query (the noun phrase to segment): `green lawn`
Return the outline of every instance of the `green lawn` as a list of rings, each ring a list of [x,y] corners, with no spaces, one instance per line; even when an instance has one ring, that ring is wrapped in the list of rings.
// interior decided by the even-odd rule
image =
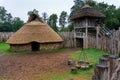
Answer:
[[[82,50],[81,52],[81,50],[76,52],[72,54],[71,54],[70,58],[71,58],[75,61],[77,61],[83,58],[81,57],[80,56],[80,55],[82,52],[85,53],[86,57],[87,55],[87,61],[90,61],[90,63],[95,64],[96,64],[101,56],[108,53],[109,52],[101,50],[95,49],[85,49],[87,50]]]
[[[93,73],[94,69],[94,66],[97,62],[98,63],[99,58],[104,54],[108,54],[108,52],[106,51],[104,51],[96,49],[87,49],[82,51],[80,50],[76,52],[71,54],[70,57],[72,60],[76,61],[80,60],[80,55],[83,51],[85,53],[88,58],[88,60],[93,66],[93,67],[89,68],[90,69],[85,69],[79,70],[77,74],[72,74],[71,72],[63,73],[58,72],[54,73],[46,73],[46,75],[42,74],[37,76],[35,80],[41,80],[45,79],[48,80],[46,79],[51,80],[66,80],[70,79],[79,80],[91,80]],[[46,77],[47,75],[47,79]]]
[[[21,52],[23,51],[19,52],[16,52],[10,51],[10,45],[4,42],[0,42],[0,54],[25,54],[27,52]],[[61,49],[51,50],[40,50],[41,53],[52,53],[66,50],[69,48],[59,48]]]
[[[75,80],[91,80],[92,75],[94,70],[94,69],[92,66],[92,68],[84,70],[79,70],[77,74],[73,74],[69,72],[61,73],[63,72],[49,73],[50,72],[39,75],[36,75],[35,80],[45,80],[43,79],[48,80],[46,79],[51,80],[66,80],[72,78]],[[76,61],[80,60],[80,55],[83,51],[85,53],[88,58],[88,61],[94,66],[97,62],[98,63],[99,58],[104,54],[108,54],[106,53],[108,52],[96,49],[88,49],[81,51],[82,50],[76,51],[78,52],[73,53],[69,56],[72,60]],[[11,47],[7,44],[3,42],[0,42],[0,54],[15,54],[18,52],[11,52],[9,48]],[[46,53],[47,52],[55,52],[50,50],[46,51],[41,51]],[[56,51],[67,50],[65,49],[61,49],[60,50],[56,50]],[[21,53],[20,51],[19,53]]]
[[[78,79],[81,80],[91,80],[91,78],[93,74],[95,64],[98,63],[100,57],[105,54],[108,54],[108,52],[106,51],[95,49],[88,49],[81,51],[81,50],[74,53],[70,55],[70,58],[74,60],[75,61],[77,61],[83,58],[81,57],[80,56],[80,55],[82,52],[85,53],[86,57],[87,55],[87,61],[88,61],[94,66],[92,68],[85,70],[79,70],[78,74],[80,75],[76,77],[80,78]],[[81,76],[82,76],[82,77],[81,78]],[[76,80],[77,80],[77,79],[76,78]]]
[[[0,54],[8,53],[10,46],[4,42],[0,42]]]
[[[0,42],[0,54],[20,54],[25,52],[14,52],[10,51],[10,45],[4,42]]]

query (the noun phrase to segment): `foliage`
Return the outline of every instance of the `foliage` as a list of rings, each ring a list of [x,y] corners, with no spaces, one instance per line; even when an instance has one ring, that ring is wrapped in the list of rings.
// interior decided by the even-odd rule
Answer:
[[[73,31],[74,30],[74,26],[72,21],[68,26],[68,30],[71,31]]]
[[[91,69],[81,70],[80,70],[76,73],[78,74],[72,74],[69,72],[63,72],[65,71],[57,72],[52,71],[54,72],[48,72],[44,73],[44,72],[40,74],[38,74],[35,76],[35,80],[41,80],[43,79],[48,80],[46,79],[53,80],[65,80],[69,79],[80,80],[91,80],[91,76],[92,76],[94,70],[92,69],[94,68],[89,68]],[[92,65],[96,65],[94,64],[98,63],[99,58],[104,54],[108,54],[107,53],[106,51],[102,51],[97,49],[85,49],[87,50],[83,50],[86,54],[88,58],[88,61],[92,63]],[[23,54],[24,52],[12,52],[9,50],[10,46],[4,42],[1,42],[0,45],[0,54],[21,54],[21,53]],[[70,55],[70,58],[74,60],[75,61],[79,60],[79,56],[82,51],[80,50],[76,52],[75,52]],[[52,52],[51,50],[45,51],[42,50],[43,54],[44,52],[47,53],[45,52],[51,53],[65,50],[67,49],[63,48],[61,49],[59,49],[55,51],[53,50]]]
[[[106,27],[108,27],[110,29],[118,29],[118,28],[120,25],[120,6],[119,8],[115,8],[117,7],[113,5],[108,5],[107,3],[101,2],[97,2],[94,0],[73,0],[74,4],[71,8],[71,12],[69,16],[70,18],[74,13],[76,11],[86,4],[88,4],[99,11],[105,14],[106,16],[106,18],[102,19],[101,20],[102,23],[106,25]],[[0,32],[6,32],[17,31],[24,23],[21,19],[17,17],[17,18],[12,17],[11,13],[8,13],[6,9],[5,8],[5,7],[0,6]],[[71,31],[75,28],[72,27],[74,27],[72,21],[71,22],[69,17],[67,20],[67,15],[66,11],[62,11],[59,19],[59,25],[61,26],[61,30],[64,31],[69,31],[67,30]],[[48,17],[47,13],[45,12],[43,12],[42,15],[43,20],[49,24],[55,31],[58,31],[57,24],[57,22],[58,18],[56,14],[53,14]],[[38,10],[35,9],[31,11],[28,11],[28,15],[33,14],[31,13],[38,14]],[[68,23],[67,27],[66,25],[65,27],[66,23]]]
[[[12,16],[9,12],[8,14],[7,11],[4,7],[0,6],[0,23],[9,22],[11,22],[12,18]]]
[[[0,54],[3,53],[5,53],[8,49],[9,51],[10,46],[9,45],[4,43],[5,42],[0,42]]]
[[[74,1],[74,5],[71,7],[71,11],[70,15],[71,17],[74,13],[76,11],[83,6],[84,6],[84,1],[82,0],[72,0]]]
[[[118,54],[118,55],[120,59],[120,50]]]
[[[47,23],[48,18],[48,14],[45,12],[43,12],[42,15],[42,17],[45,23],[46,22]]]
[[[49,16],[51,17],[48,18],[48,22],[47,22],[53,30],[57,32],[58,31],[57,24],[57,18],[58,20],[57,14],[53,14]]]
[[[106,25],[106,27],[108,27],[110,29],[118,29],[118,28],[120,24],[120,15],[119,17],[120,13],[120,8],[116,8],[116,6],[112,5],[108,5],[107,3],[101,2],[99,3],[93,0],[74,0],[74,4],[71,9],[71,14],[70,15],[71,17],[74,13],[76,11],[82,7],[83,5],[88,4],[99,11],[100,11],[107,16],[106,17],[106,18],[101,20],[102,23]]]
[[[11,14],[9,13],[7,13],[7,11],[4,7],[0,6],[0,32],[12,32],[18,30],[24,23],[21,19],[17,17],[13,18]]]
[[[50,50],[40,50],[40,52],[45,53],[53,53],[66,50],[69,48],[58,48],[60,49]]]
[[[108,55],[108,52],[106,51],[104,51],[96,49],[86,49],[82,51],[81,50],[76,52],[70,56],[74,61],[76,61],[80,60],[80,55],[83,51],[88,58],[87,61],[88,61],[94,65],[95,64],[96,64],[101,56],[107,53]]]
[[[12,30],[13,31],[15,32],[16,31],[23,26],[24,22],[25,21],[22,21],[19,17],[15,17],[12,22],[13,27]]]
[[[10,51],[10,45],[4,42],[0,42],[0,54],[23,54],[25,52],[16,52]]]
[[[4,42],[0,42],[0,54],[20,54],[25,52],[19,52],[19,51],[17,52],[10,51],[10,45]],[[42,52],[42,53],[55,53],[56,52],[67,50],[68,48],[59,48],[59,49],[55,49],[55,50],[40,50],[40,52]],[[26,53],[26,52],[25,53]]]
[[[67,21],[67,12],[63,11],[62,10],[59,20],[59,24],[61,27],[61,31],[64,29],[67,22],[66,19]]]

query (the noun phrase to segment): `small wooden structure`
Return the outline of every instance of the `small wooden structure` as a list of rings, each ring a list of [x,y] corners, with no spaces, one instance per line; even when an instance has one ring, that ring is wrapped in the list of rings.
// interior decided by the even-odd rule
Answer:
[[[52,49],[56,49],[61,47],[61,43],[63,42],[63,39],[48,25],[44,22],[42,20],[39,16],[40,15],[34,14],[30,15],[30,16],[26,24],[22,27],[7,40],[7,43],[10,44],[10,49],[13,51],[34,51],[45,50]]]
[[[74,23],[74,39],[76,43],[75,42],[75,47],[86,48],[88,48],[88,37],[87,37],[88,35],[95,36],[96,38],[98,37],[99,29],[98,30],[99,25],[97,24],[99,24],[99,20],[100,18],[104,18],[105,16],[105,15],[98,11],[88,5],[83,6],[80,10],[79,10],[75,12],[71,18],[71,19]]]
[[[89,62],[83,61],[78,61],[75,66],[79,69],[87,69],[91,67],[92,66]]]

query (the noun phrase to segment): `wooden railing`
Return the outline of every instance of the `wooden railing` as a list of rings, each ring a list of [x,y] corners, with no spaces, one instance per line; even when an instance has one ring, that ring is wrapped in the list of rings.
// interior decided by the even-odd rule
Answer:
[[[76,32],[75,35],[75,37],[82,38],[86,37],[85,36],[85,33],[81,32]]]

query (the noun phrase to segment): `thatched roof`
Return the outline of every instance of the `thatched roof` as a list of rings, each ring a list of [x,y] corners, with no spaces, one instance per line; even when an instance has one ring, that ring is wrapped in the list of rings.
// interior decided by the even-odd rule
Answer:
[[[36,19],[35,16],[35,15],[31,17],[30,17],[28,21],[28,23],[27,23],[16,32],[13,34],[14,35],[10,37],[7,41],[7,43],[12,44],[25,44],[33,42],[44,43],[49,43],[58,42],[62,42],[63,40],[53,29],[52,30],[50,26],[43,22],[41,18],[38,18],[40,17],[36,15]]]
[[[105,15],[98,11],[88,5],[83,6],[82,8],[75,12],[71,18],[72,19],[76,19],[84,17],[91,17],[100,18],[104,18],[105,16]]]

